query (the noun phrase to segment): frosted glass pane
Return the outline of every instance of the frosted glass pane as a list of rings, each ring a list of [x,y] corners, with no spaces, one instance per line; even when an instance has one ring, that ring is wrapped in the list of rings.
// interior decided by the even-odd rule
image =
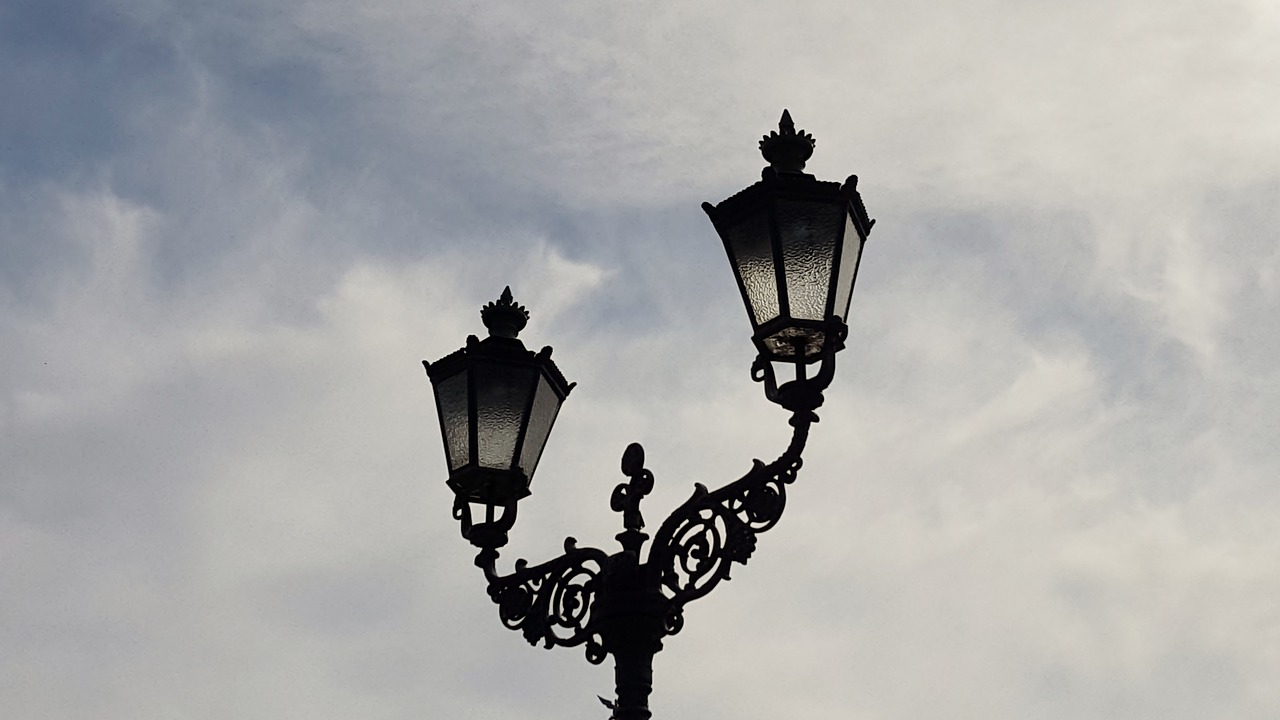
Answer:
[[[767,213],[756,213],[727,229],[724,234],[734,267],[746,291],[749,310],[757,326],[779,316],[776,274],[772,252],[771,232]]]
[[[831,281],[833,258],[844,208],[838,204],[795,201],[778,201],[778,222],[781,238],[790,314],[793,319],[822,320],[826,315],[828,293]]]
[[[485,365],[477,368],[477,445],[479,466],[500,469],[510,469],[514,459],[516,446],[524,414],[532,388],[534,370],[530,368]]]
[[[435,390],[447,451],[450,470],[459,469],[469,461],[468,445],[469,439],[468,419],[467,372],[463,371],[436,384]]]
[[[523,447],[521,451],[520,466],[528,478],[532,477],[543,450],[561,403],[545,377],[539,376],[538,385],[538,392],[532,409]]]
[[[862,247],[862,240],[853,222],[852,217],[846,214],[842,253],[839,268],[839,277],[837,282],[836,297],[833,312],[847,322],[848,318],[848,310],[858,261]]]

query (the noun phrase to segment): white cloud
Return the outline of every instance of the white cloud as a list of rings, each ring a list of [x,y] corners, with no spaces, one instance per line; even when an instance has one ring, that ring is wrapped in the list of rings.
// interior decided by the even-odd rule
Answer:
[[[759,717],[798,713],[847,717],[1272,718],[1277,708],[1277,469],[1274,189],[1280,163],[1272,73],[1277,25],[1267,3],[1037,6],[1002,2],[656,6],[292,2],[267,6],[247,0],[216,8],[132,1],[53,20],[16,12],[13,26],[65,51],[40,106],[65,110],[44,127],[0,116],[34,151],[0,162],[0,468],[0,576],[11,580],[1,627],[0,691],[14,717],[550,717],[597,712],[612,678],[573,650],[540,651],[501,628],[452,518],[423,358],[435,360],[481,330],[477,311],[507,284],[532,313],[526,344],[549,345],[576,389],[564,408],[503,563],[556,553],[565,534],[610,549],[619,524],[607,506],[625,444],[642,441],[659,484],[644,506],[651,527],[698,482],[724,483],[786,446],[786,419],[749,380],[748,326],[698,201],[718,199],[757,178],[754,144],[785,106],[819,139],[811,170],[829,180],[857,171],[876,225],[859,283],[850,339],[783,519],[729,584],[694,605],[656,664],[656,716]],[[0,87],[29,88],[28,63],[9,62]],[[51,60],[20,42],[5,42],[5,59]]]

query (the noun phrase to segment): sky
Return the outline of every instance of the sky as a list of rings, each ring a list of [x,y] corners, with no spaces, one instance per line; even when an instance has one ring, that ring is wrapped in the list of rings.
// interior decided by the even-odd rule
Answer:
[[[818,142],[807,171],[831,181],[855,174],[875,225],[854,294],[848,342],[782,519],[730,581],[686,608],[684,628],[655,660],[655,719],[1271,720],[1280,712],[1280,340],[1274,320],[1280,294],[1280,6],[1271,0],[889,1],[528,2],[427,0],[0,0],[0,538],[0,699],[13,720],[215,720],[606,717],[613,669],[588,664],[580,648],[542,650],[502,627],[455,521],[430,386],[421,368],[482,331],[477,310],[508,286],[533,317],[521,337],[534,349],[548,344],[575,390],[563,407],[499,568],[555,557],[565,537],[613,552],[621,518],[607,507],[627,443],[642,442],[657,485],[643,506],[652,528],[699,483],[717,487],[786,447],[787,418],[750,379],[750,327],[717,236],[701,210],[759,179],[758,141],[786,109]]]

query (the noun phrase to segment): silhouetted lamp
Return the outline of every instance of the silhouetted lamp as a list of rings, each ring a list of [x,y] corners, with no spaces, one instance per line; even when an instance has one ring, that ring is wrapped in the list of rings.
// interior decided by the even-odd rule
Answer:
[[[572,388],[551,359],[549,346],[534,354],[516,337],[529,318],[526,309],[514,302],[508,286],[498,301],[487,304],[480,313],[490,336],[483,340],[470,336],[465,347],[432,364],[424,362],[434,391],[449,467],[448,483],[460,501],[503,507],[529,495],[529,485],[562,402]]]
[[[851,175],[844,184],[819,181],[802,171],[815,146],[812,136],[797,130],[785,110],[778,128],[759,143],[767,162],[762,180],[716,206],[703,205],[721,237],[749,315],[759,353],[751,369],[751,379],[763,383],[766,398],[790,412],[791,439],[782,454],[769,464],[756,459],[744,475],[713,490],[696,483],[692,495],[648,532],[639,504],[655,485],[641,446],[633,443],[624,451],[620,468],[627,480],[613,488],[609,507],[622,515],[621,549],[611,554],[566,538],[562,555],[533,566],[520,558],[509,573],[498,571],[497,560],[515,520],[517,501],[529,493],[529,484],[560,406],[572,387],[550,360],[550,347],[533,354],[516,337],[529,316],[507,290],[481,313],[491,335],[485,340],[469,337],[465,348],[427,366],[443,432],[456,518],[461,522],[463,536],[480,550],[474,561],[484,574],[503,625],[521,632],[528,642],[546,646],[583,647],[590,663],[614,658],[616,695],[604,701],[614,720],[651,720],[652,658],[684,625],[684,607],[729,578],[731,568],[750,559],[760,534],[777,525],[802,462],[801,456],[847,333],[846,318],[863,245],[872,226]],[[779,384],[773,364],[794,364],[795,378]],[[483,517],[473,519],[473,507],[483,505]]]
[[[760,141],[760,150],[770,165],[762,171],[762,180],[715,206],[702,204],[721,237],[754,329],[753,340],[763,357],[771,361],[810,363],[822,358],[824,349],[839,350],[862,249],[872,225],[856,188],[857,176],[850,176],[844,184],[820,181],[802,171],[816,144],[810,134],[796,130],[788,112],[784,111],[778,128]]]

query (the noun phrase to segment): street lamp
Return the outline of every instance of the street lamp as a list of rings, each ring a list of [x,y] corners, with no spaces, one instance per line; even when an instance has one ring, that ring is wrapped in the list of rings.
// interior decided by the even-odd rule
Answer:
[[[528,312],[514,301],[508,286],[497,301],[484,306],[480,315],[490,334],[484,341],[470,335],[465,347],[432,364],[424,363],[434,388],[449,469],[448,486],[456,493],[455,515],[463,521],[463,534],[479,546],[496,549],[506,543],[506,533],[515,519],[516,501],[530,494],[529,485],[560,406],[575,385],[567,382],[550,357],[550,346],[536,354],[526,349],[517,336],[528,320]],[[478,525],[471,523],[471,505],[484,507],[486,521]]]
[[[424,362],[434,390],[455,499],[453,512],[464,537],[480,550],[476,558],[504,625],[521,631],[530,644],[582,646],[592,664],[614,656],[616,697],[606,703],[615,720],[648,720],[653,656],[662,649],[662,640],[683,628],[683,607],[728,578],[732,563],[746,563],[755,547],[756,536],[776,525],[784,508],[786,486],[795,480],[808,432],[834,374],[834,357],[843,347],[848,309],[863,247],[872,226],[852,176],[843,184],[819,181],[802,171],[815,146],[811,135],[797,130],[785,110],[777,130],[761,140],[760,149],[768,162],[760,181],[717,205],[702,205],[722,239],[751,323],[758,354],[750,375],[764,386],[766,397],[791,412],[792,440],[780,457],[768,465],[758,460],[744,476],[714,491],[696,483],[693,495],[660,524],[644,559],[645,531],[639,503],[653,488],[654,477],[644,466],[643,447],[633,443],[622,454],[621,471],[629,479],[614,489],[610,508],[622,514],[621,550],[611,555],[566,538],[562,556],[532,567],[518,559],[511,574],[499,574],[495,564],[515,520],[517,501],[529,494],[530,481],[562,401],[572,389],[550,358],[550,347],[533,354],[516,338],[529,316],[507,290],[481,312],[490,337],[470,337],[465,347],[433,364]],[[774,364],[794,366],[794,379],[778,385]]]

